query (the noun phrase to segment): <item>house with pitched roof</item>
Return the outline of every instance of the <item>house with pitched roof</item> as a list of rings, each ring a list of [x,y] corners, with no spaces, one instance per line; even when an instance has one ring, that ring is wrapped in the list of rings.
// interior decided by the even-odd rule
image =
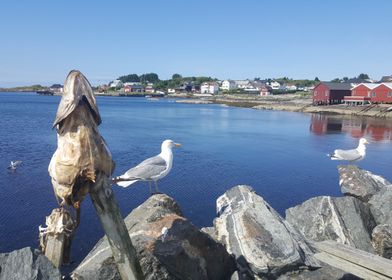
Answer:
[[[204,82],[200,87],[200,93],[205,94],[217,94],[219,91],[219,87],[218,83],[214,82]]]
[[[392,82],[392,75],[388,75],[390,76],[383,76],[380,81],[380,83],[387,83]]]
[[[357,85],[352,88],[352,92],[351,96],[345,96],[343,101],[347,104],[354,104],[356,105],[370,103],[392,103],[392,82],[388,83],[362,83]]]
[[[392,82],[381,83],[375,88],[374,89],[371,96],[371,101],[375,103],[392,103]]]
[[[222,82],[221,89],[224,90],[228,91],[236,88],[237,87],[235,81],[231,80],[225,80]]]
[[[320,82],[313,90],[313,104],[318,105],[324,105],[339,104],[343,102],[345,96],[351,96],[351,90],[352,86],[351,83],[344,83],[324,82]]]
[[[364,105],[370,103],[371,101],[372,90],[378,86],[378,84],[370,83],[362,83],[355,85],[351,90],[351,95],[347,96],[344,97],[344,103],[350,105]]]

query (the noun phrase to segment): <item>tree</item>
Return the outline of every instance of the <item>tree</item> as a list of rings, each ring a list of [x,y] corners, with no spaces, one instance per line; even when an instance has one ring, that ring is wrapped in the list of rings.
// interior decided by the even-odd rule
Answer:
[[[338,83],[342,81],[338,78],[336,78],[330,81],[333,82]]]
[[[121,76],[117,79],[122,80],[120,81],[124,83],[129,82],[140,82],[140,79],[138,75],[136,74],[128,74],[130,75]]]
[[[164,81],[160,81],[154,84],[154,88],[160,90],[166,90],[168,87],[168,81],[166,80]]]
[[[176,73],[177,74],[174,74],[172,75],[172,79],[180,79],[183,77],[181,75]]]
[[[350,79],[347,77],[343,77],[343,81],[346,82]]]
[[[140,76],[140,82],[145,83],[149,83],[147,82],[154,83],[158,83],[156,82],[160,81],[158,75],[155,73],[147,73]]]
[[[319,82],[320,82],[319,78],[317,77],[315,77],[314,81]]]
[[[199,85],[205,82],[209,82],[214,80],[210,77],[206,77],[200,76],[201,77],[196,77],[196,81],[195,83]]]
[[[358,75],[358,79],[362,79],[365,80],[366,79],[370,79],[368,75],[363,73],[362,73]]]

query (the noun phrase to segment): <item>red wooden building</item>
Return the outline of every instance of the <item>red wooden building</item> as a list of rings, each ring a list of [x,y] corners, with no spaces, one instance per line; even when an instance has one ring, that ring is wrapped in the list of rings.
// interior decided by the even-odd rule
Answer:
[[[351,96],[345,96],[343,101],[347,104],[356,105],[362,104],[363,105],[371,102],[371,94],[374,89],[378,86],[378,84],[368,83],[362,83],[357,85],[352,88]]]
[[[323,105],[338,104],[343,102],[344,96],[350,96],[352,87],[351,83],[340,83],[326,82],[322,82],[316,86],[313,91],[313,104],[318,105]]]
[[[381,83],[373,90],[371,98],[371,101],[375,103],[392,103],[392,83]]]
[[[379,84],[367,83],[362,83],[352,88],[352,96],[346,96],[344,99],[346,103],[360,103],[363,101],[368,101],[372,103],[392,103],[392,83],[383,83]]]

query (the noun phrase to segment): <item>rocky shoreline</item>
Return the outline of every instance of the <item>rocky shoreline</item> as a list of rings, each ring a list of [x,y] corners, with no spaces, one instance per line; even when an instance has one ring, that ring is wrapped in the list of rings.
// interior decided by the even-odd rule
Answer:
[[[244,95],[222,95],[199,98],[194,96],[178,95],[173,95],[170,97],[185,98],[176,102],[182,103],[203,104],[213,103],[216,104],[224,104],[230,106],[256,109],[263,110],[278,110],[295,112],[314,113],[323,113],[345,115],[359,116],[379,118],[392,118],[392,108],[391,104],[376,104],[364,106],[347,106],[343,104],[324,106],[316,106],[312,105],[312,100],[309,96],[305,96],[296,94],[291,94],[268,96],[264,96]]]
[[[179,206],[174,199],[164,194],[153,195],[126,217],[125,222],[146,279],[337,279],[361,279],[344,269],[331,266],[317,258],[311,242],[334,241],[373,254],[377,254],[386,258],[392,259],[392,184],[385,179],[370,172],[351,165],[338,167],[342,197],[321,196],[313,198],[286,210],[286,218],[282,217],[260,196],[249,186],[241,185],[231,188],[218,198],[216,203],[217,215],[211,227],[199,229],[183,216]],[[26,248],[0,255],[0,279],[10,279],[15,276],[19,279],[61,279],[61,273],[46,258],[36,250]],[[93,279],[120,279],[106,236],[102,238],[73,272],[71,277],[78,280]]]

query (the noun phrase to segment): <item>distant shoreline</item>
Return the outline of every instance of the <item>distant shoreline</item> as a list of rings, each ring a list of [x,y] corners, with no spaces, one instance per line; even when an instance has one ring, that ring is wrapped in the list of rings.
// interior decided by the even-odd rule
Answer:
[[[96,96],[136,97],[171,98],[177,98],[177,103],[198,104],[221,104],[234,107],[249,108],[261,110],[272,110],[296,112],[311,113],[317,113],[358,116],[388,119],[392,119],[392,104],[375,104],[364,106],[349,106],[342,104],[323,106],[313,106],[310,95],[298,94],[286,94],[265,96],[261,96],[249,94],[223,95],[210,96],[206,95],[176,94],[171,94],[167,95],[151,93],[140,93],[126,94],[122,92],[108,93],[101,93],[95,92]],[[14,92],[16,93],[37,92],[29,90],[19,91],[3,91],[6,92]],[[54,94],[55,96],[60,94]]]
[[[186,101],[179,101],[177,102],[182,103],[207,104],[205,103],[223,104],[229,106],[245,108],[249,108],[263,110],[272,110],[296,112],[311,113],[319,113],[343,115],[347,115],[368,117],[388,119],[392,118],[392,104],[375,104],[364,106],[349,106],[342,104],[323,106],[313,106],[311,97],[298,94],[281,94],[283,95],[265,96],[243,95],[222,95],[199,98],[191,97]]]

